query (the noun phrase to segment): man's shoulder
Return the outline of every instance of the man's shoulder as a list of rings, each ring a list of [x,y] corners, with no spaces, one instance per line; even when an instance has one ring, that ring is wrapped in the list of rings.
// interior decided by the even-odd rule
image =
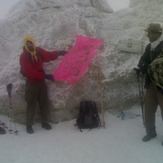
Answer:
[[[160,43],[163,47],[163,40],[161,40]]]
[[[26,60],[28,57],[28,53],[24,51],[20,54],[20,60]]]
[[[36,52],[39,54],[45,53],[43,52],[46,50],[40,47],[36,47]]]
[[[151,47],[151,43],[149,43],[146,45],[146,49],[150,49]]]
[[[156,48],[161,49],[159,48],[163,48],[163,40],[161,41],[160,42]]]

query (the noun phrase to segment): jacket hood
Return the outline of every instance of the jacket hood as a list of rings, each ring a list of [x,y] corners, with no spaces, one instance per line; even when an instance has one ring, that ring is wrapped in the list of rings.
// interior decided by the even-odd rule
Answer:
[[[33,37],[29,35],[27,35],[26,37],[25,35],[24,42],[24,49],[31,54],[31,55],[36,62],[38,59],[36,53],[36,46],[35,41]],[[33,44],[34,48],[34,51],[30,51],[27,46],[27,42],[29,41]]]

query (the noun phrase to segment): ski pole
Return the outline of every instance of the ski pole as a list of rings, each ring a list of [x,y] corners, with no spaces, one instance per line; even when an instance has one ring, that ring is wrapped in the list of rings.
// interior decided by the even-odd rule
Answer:
[[[142,113],[143,124],[145,125],[144,112],[144,74],[140,73],[140,70],[136,68],[133,69],[136,71],[137,77],[138,88],[139,94],[139,99],[141,107]]]
[[[105,129],[105,125],[104,114],[103,105],[104,107],[103,102],[103,84],[100,80],[100,87],[101,101],[101,106],[102,120],[102,125]]]
[[[7,89],[9,100],[9,111],[10,125],[10,130],[9,128],[10,135],[13,131],[12,126],[11,120],[12,121],[11,119],[13,119],[15,128],[14,134],[17,135],[18,134],[18,130],[16,128],[16,124],[13,110],[12,102],[11,98],[12,96],[11,95],[12,87],[13,87],[12,83],[10,83],[7,85]]]
[[[101,127],[104,127],[105,129],[105,124],[104,115],[104,111],[103,107],[104,109],[103,96],[103,87],[102,76],[102,72],[100,71],[100,67],[97,67],[98,81],[99,79],[100,89],[100,103],[101,107],[102,121]]]
[[[139,94],[141,108],[142,112],[143,124],[145,125],[144,111],[144,75],[143,74],[139,74],[138,80]]]

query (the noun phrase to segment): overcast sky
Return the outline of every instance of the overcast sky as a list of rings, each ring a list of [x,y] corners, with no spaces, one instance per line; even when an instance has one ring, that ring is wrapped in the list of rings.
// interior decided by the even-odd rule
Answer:
[[[111,7],[111,9],[112,7],[114,11],[116,11],[120,9],[125,8],[129,6],[129,1],[131,0],[107,0],[109,4]]]
[[[9,9],[15,4],[21,0],[0,0],[0,19],[4,19],[5,16]],[[110,5],[113,9],[114,11],[118,10],[122,8],[128,7],[129,3],[129,0],[107,0]]]

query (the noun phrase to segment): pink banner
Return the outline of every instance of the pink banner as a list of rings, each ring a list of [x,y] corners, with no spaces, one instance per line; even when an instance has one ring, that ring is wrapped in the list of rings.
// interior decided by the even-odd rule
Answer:
[[[61,63],[58,68],[54,73],[53,75],[54,75],[55,80],[62,81],[67,81],[71,83],[73,83],[80,80],[81,77],[83,76],[87,69],[90,62],[95,55],[99,47],[102,45],[103,41],[104,40],[99,40],[97,39],[84,36],[77,35],[76,38],[76,42],[74,46],[64,57]]]

